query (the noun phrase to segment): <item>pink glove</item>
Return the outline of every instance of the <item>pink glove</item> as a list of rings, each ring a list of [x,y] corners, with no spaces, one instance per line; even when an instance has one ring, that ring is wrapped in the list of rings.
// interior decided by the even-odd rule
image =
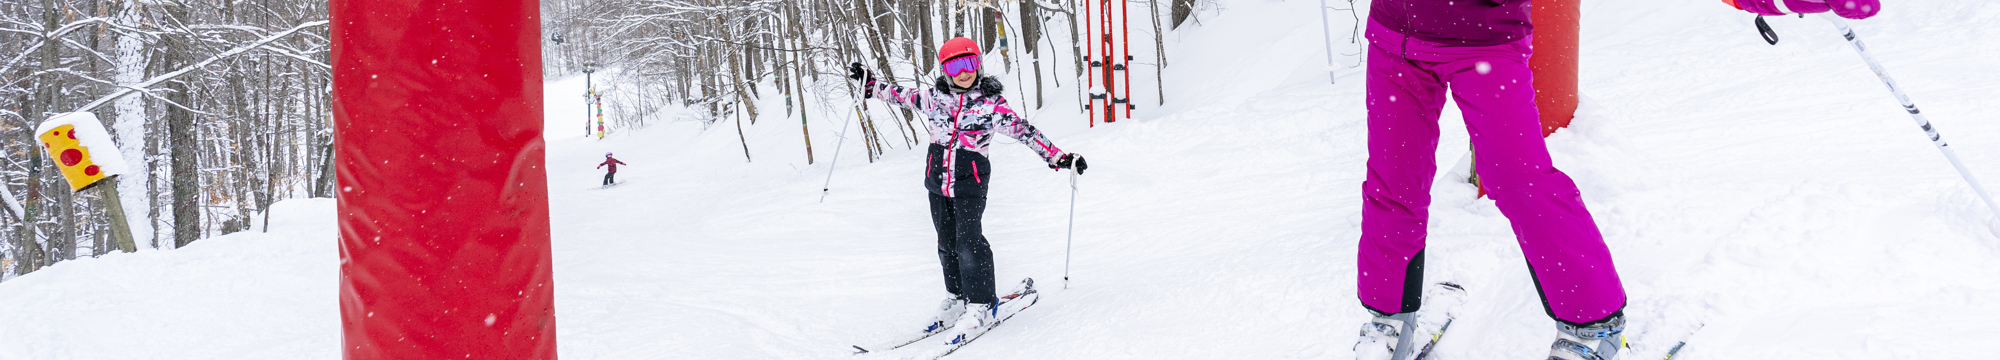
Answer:
[[[1786,15],[1796,13],[1821,13],[1829,10],[1842,17],[1852,19],[1863,19],[1874,16],[1880,10],[1880,0],[1725,0],[1723,1],[1744,10],[1761,15],[1773,16]]]

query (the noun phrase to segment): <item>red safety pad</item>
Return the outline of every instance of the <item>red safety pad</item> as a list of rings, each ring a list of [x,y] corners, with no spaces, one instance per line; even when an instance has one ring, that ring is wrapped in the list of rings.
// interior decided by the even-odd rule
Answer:
[[[1529,62],[1534,75],[1533,85],[1537,92],[1536,100],[1545,136],[1569,125],[1578,107],[1578,92],[1580,8],[1579,0],[1534,0],[1530,17],[1534,27],[1532,45],[1534,50]]]
[[[544,151],[538,5],[535,1],[335,0],[330,3],[341,259],[340,297],[344,359],[554,359],[556,354],[549,225]]]

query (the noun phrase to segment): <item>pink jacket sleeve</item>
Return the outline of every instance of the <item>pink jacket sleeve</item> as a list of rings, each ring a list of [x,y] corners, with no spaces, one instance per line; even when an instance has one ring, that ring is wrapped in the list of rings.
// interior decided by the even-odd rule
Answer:
[[[1725,0],[1725,2],[1735,6],[1740,9],[1761,15],[1772,16],[1795,14],[1819,13],[1831,11],[1844,18],[1857,19],[1863,19],[1874,16],[1880,9],[1880,0]]]
[[[995,128],[999,133],[1016,139],[1033,150],[1049,164],[1054,165],[1063,152],[1057,147],[1039,131],[1007,106],[1005,98],[999,98],[994,105],[994,111],[996,115]]]
[[[935,90],[906,88],[892,83],[879,81],[870,81],[863,86],[870,97],[880,99],[887,103],[923,113],[940,95]]]

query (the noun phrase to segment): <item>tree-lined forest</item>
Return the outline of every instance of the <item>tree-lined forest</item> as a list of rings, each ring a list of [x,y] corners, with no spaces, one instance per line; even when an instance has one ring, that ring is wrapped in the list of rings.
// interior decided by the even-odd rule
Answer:
[[[98,188],[72,193],[37,144],[35,126],[56,113],[91,112],[112,132],[120,149],[96,149],[95,157],[119,153],[132,168],[117,181],[140,248],[178,248],[200,238],[258,228],[257,214],[281,198],[331,196],[333,182],[328,97],[330,79],[326,1],[294,0],[21,0],[0,2],[0,154],[0,187],[25,207],[23,212],[6,211],[1,229],[7,276],[22,274],[61,261],[111,252],[114,248]]]
[[[809,130],[813,114],[803,108],[839,108],[851,106],[852,85],[844,81],[846,64],[859,61],[880,77],[908,86],[928,83],[937,76],[935,53],[939,43],[961,35],[978,41],[989,57],[1001,54],[1005,68],[987,72],[1021,82],[1023,87],[1007,91],[1016,107],[1038,108],[1048,101],[1081,101],[1085,94],[1045,94],[1044,74],[1058,82],[1079,79],[1086,71],[1085,51],[1076,47],[1093,24],[1085,7],[1101,2],[1076,0],[631,0],[627,1],[543,0],[545,72],[551,76],[575,75],[587,68],[617,72],[596,83],[614,127],[644,126],[646,121],[695,120],[707,123],[757,121],[760,113],[782,112],[788,118],[799,118],[806,154],[782,154],[815,162]],[[1198,12],[1218,6],[1211,0],[1127,0],[1125,6],[1134,47],[1160,48],[1157,35],[1188,20]],[[871,161],[888,149],[914,147],[928,138],[907,111],[890,118],[863,117],[858,124]],[[1165,60],[1163,48],[1158,59],[1134,59],[1133,76],[1154,77]],[[658,112],[685,106],[700,114],[694,119],[665,119]],[[783,97],[787,109],[761,109],[753,99]],[[837,99],[841,104],[814,103],[822,99]],[[745,146],[746,161],[755,161]]]
[[[0,216],[0,281],[62,261],[113,252],[110,224],[97,188],[72,193],[36,142],[35,125],[59,113],[90,112],[110,130],[131,170],[117,181],[138,248],[172,250],[204,237],[260,229],[260,215],[270,204],[286,198],[331,197],[335,183],[330,108],[330,56],[326,0],[19,0],[0,2],[0,182],[0,190],[24,206]],[[934,53],[938,44],[955,35],[977,39],[987,52],[1006,51],[1004,73],[1027,85],[1009,91],[1017,106],[1034,108],[1054,101],[1082,101],[1082,93],[1045,93],[1044,78],[1071,82],[1087,70],[1076,44],[1088,31],[1080,26],[1087,1],[1074,0],[542,0],[544,77],[575,77],[592,64],[613,130],[645,126],[647,121],[757,121],[761,112],[798,118],[807,153],[770,156],[800,156],[813,163],[807,107],[840,108],[854,104],[819,104],[820,99],[846,99],[854,90],[844,79],[845,63],[861,62],[882,77],[910,86],[937,77]],[[1129,0],[1134,46],[1157,47],[1156,36],[1217,5],[1211,0]],[[888,149],[914,147],[926,139],[907,112],[888,118],[863,117],[859,123],[871,161]],[[1158,59],[1135,59],[1134,76],[1152,76],[1167,62],[1162,48]],[[693,109],[698,119],[665,118],[662,109]],[[759,109],[755,99],[786,98],[785,109]]]

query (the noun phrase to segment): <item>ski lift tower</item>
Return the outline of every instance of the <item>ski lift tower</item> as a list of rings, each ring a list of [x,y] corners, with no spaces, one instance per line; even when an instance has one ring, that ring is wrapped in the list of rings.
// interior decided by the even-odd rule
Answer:
[[[1124,0],[1086,0],[1085,17],[1089,33],[1086,39],[1092,43],[1085,46],[1089,72],[1089,100],[1085,108],[1091,111],[1092,127],[1099,118],[1106,123],[1116,122],[1121,108],[1125,110],[1124,119],[1131,119],[1131,111],[1137,108],[1129,99],[1130,89],[1128,71],[1130,62],[1133,58],[1129,52],[1129,30],[1126,25],[1127,12]],[[1113,17],[1113,2],[1118,3],[1116,21]]]
[[[591,79],[591,76],[596,70],[597,63],[593,61],[588,61],[583,64],[583,71],[586,75],[586,94],[584,94],[586,105],[585,137],[591,136],[592,112],[591,107],[596,104],[596,98],[594,90],[594,84]]]

